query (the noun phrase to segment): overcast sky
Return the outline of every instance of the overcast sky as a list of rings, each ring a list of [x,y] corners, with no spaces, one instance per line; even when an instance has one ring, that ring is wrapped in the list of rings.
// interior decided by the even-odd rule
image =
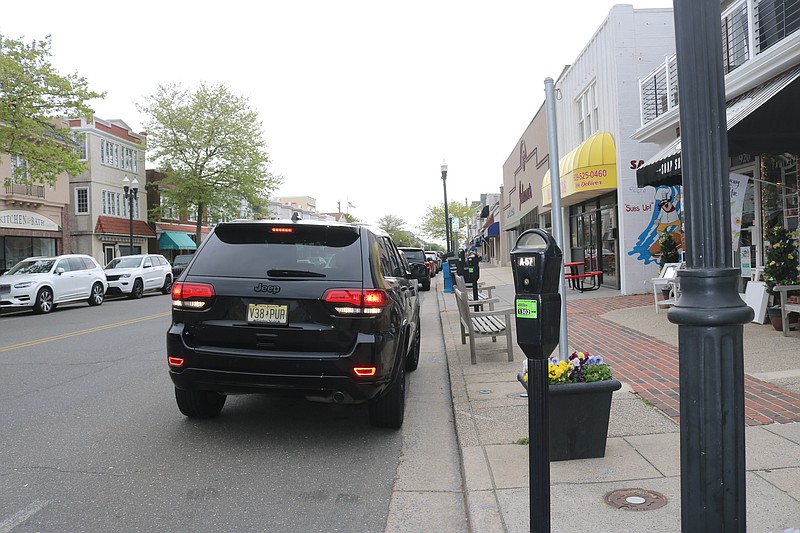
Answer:
[[[3,2],[0,34],[29,40],[52,34],[52,62],[62,74],[76,72],[88,79],[91,89],[108,94],[104,100],[91,102],[99,118],[123,120],[138,132],[145,122],[133,106],[160,83],[175,81],[191,89],[200,81],[226,83],[234,92],[247,96],[261,117],[274,172],[285,177],[277,195],[307,195],[316,198],[318,211],[336,211],[337,203],[362,220],[375,223],[384,214],[398,215],[413,231],[428,207],[444,200],[439,168],[444,158],[448,165],[447,194],[450,201],[478,200],[481,193],[499,192],[504,161],[544,100],[544,78],[557,78],[563,67],[576,59],[615,3],[609,0],[511,1],[430,0],[401,2],[337,0],[194,1],[142,0],[123,4],[92,0],[76,3],[49,0]],[[634,0],[635,8],[671,7],[671,0]]]

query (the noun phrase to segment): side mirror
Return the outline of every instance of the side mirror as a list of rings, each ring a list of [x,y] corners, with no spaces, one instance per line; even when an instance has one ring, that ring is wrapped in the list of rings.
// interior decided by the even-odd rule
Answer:
[[[57,274],[60,275],[61,275],[66,272],[64,268],[62,267],[58,267],[56,271]]]

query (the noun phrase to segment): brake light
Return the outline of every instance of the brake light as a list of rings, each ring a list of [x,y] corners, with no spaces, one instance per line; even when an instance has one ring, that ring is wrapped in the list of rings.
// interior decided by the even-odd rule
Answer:
[[[365,290],[355,289],[328,289],[321,299],[326,303],[331,304],[336,312],[340,314],[351,315],[373,315],[380,314],[384,308],[388,305],[389,299],[388,295],[385,291],[378,289],[369,289]]]
[[[180,357],[178,357],[168,356],[168,362],[169,366],[174,367],[180,367],[184,365],[185,359]]]
[[[369,367],[354,367],[353,370],[356,375],[360,377],[366,377],[375,375],[377,370],[373,365]]]
[[[289,227],[272,227],[271,230],[272,233],[291,233],[293,232],[293,228]]]
[[[202,310],[209,306],[215,295],[214,287],[210,284],[200,283],[177,282],[173,284],[172,293],[172,304],[173,308],[183,309]]]

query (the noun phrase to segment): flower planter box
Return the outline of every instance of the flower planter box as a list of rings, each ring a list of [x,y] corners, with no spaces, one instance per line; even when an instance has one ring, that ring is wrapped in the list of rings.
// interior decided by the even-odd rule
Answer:
[[[615,379],[585,383],[574,383],[549,385],[550,417],[550,460],[555,461],[604,457],[613,392],[621,388],[621,383]]]

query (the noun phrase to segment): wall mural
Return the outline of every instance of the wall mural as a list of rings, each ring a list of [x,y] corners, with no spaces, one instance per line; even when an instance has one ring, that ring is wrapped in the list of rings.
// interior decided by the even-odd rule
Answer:
[[[682,229],[680,195],[680,185],[669,186],[663,185],[655,188],[654,201],[652,207],[653,214],[648,224],[638,238],[636,245],[627,254],[633,256],[647,264],[657,262],[660,254],[660,247],[659,240],[662,233],[666,231],[673,234],[679,247],[682,247]]]

